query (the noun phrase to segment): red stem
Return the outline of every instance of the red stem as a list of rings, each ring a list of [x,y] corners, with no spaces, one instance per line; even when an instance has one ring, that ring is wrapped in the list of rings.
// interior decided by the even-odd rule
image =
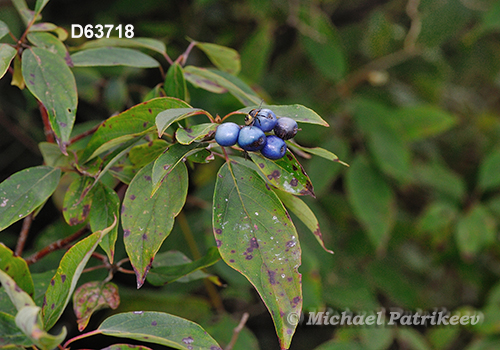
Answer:
[[[37,101],[42,118],[43,123],[44,127],[44,130],[47,142],[54,143],[55,143],[55,140],[53,132],[50,123],[48,115],[47,110],[43,104],[39,101],[37,99]]]

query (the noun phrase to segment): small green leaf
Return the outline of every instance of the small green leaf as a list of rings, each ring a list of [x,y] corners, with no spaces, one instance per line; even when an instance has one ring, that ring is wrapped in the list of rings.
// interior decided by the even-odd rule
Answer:
[[[477,204],[467,212],[465,216],[459,219],[456,227],[455,236],[458,248],[460,251],[466,258],[474,256],[483,248],[495,242],[496,231],[497,227],[495,219],[489,213],[482,205]]]
[[[215,135],[215,131],[217,128],[218,124],[214,123],[205,123],[201,124],[197,124],[187,128],[179,128],[176,132],[175,136],[178,142],[184,145],[188,145],[194,142],[199,142],[203,140],[211,138]]]
[[[175,122],[176,122],[189,117],[195,114],[199,114],[199,112],[204,110],[190,107],[184,108],[177,108],[173,108],[167,109],[157,114],[156,119],[156,125],[158,132],[158,136],[161,137],[167,128]]]
[[[478,180],[478,185],[481,190],[485,191],[494,189],[500,186],[500,149],[496,149],[486,156],[482,162],[479,169]]]
[[[35,10],[34,10],[36,15],[38,15],[43,9],[49,1],[50,0],[37,0],[35,6]]]
[[[57,187],[61,173],[60,169],[47,166],[37,166],[39,167],[28,168],[16,173],[1,183],[0,184],[0,230],[4,229],[13,223],[25,217],[46,201],[50,197]]]
[[[335,82],[340,81],[345,75],[347,68],[347,64],[346,59],[340,38],[336,30],[327,15],[314,7],[304,6],[302,19],[309,30],[302,30],[300,38],[306,52],[310,59],[322,75]]]
[[[19,311],[24,308],[30,306],[36,306],[33,300],[28,293],[27,293],[19,287],[12,277],[10,277],[7,273],[0,269],[0,281],[6,293],[9,297],[12,303],[16,308]]]
[[[10,30],[5,22],[0,20],[0,39],[1,39],[6,35],[8,34]]]
[[[187,92],[187,88],[183,70],[182,66],[179,63],[175,62],[168,68],[167,75],[166,74],[164,87],[166,95],[172,97],[178,98],[186,101]]]
[[[430,346],[427,342],[423,335],[414,329],[410,328],[398,328],[396,333],[396,337],[401,348],[407,348],[417,350],[431,350]]]
[[[71,55],[71,58],[75,67],[101,66],[126,66],[142,68],[154,68],[159,66],[158,62],[150,56],[136,50],[126,48],[108,47],[104,47],[102,48],[98,48],[83,50],[75,53]]]
[[[313,211],[299,198],[287,192],[281,191],[276,191],[276,193],[287,209],[288,209],[297,216],[314,235],[316,239],[323,249],[327,252],[333,254],[333,251],[326,248],[323,240],[322,233],[319,226],[319,223]]]
[[[143,38],[139,37],[135,38],[118,38],[112,37],[110,38],[103,38],[95,40],[91,40],[87,41],[81,46],[77,49],[105,48],[108,47],[119,47],[142,48],[152,50],[157,52],[163,55],[166,54],[166,47],[164,43],[158,40],[150,38]]]
[[[118,288],[114,283],[110,282],[104,283],[95,281],[93,282],[89,282],[82,285],[77,289],[73,295],[73,308],[77,319],[78,329],[81,333],[85,329],[93,313],[101,309],[106,308],[116,309],[120,305],[120,300],[118,292]]]
[[[7,347],[15,348],[16,345],[24,347],[28,347],[34,344],[17,326],[15,322],[15,316],[2,312],[0,312],[0,334],[2,335],[0,338],[0,348],[9,348]]]
[[[148,272],[147,281],[153,285],[159,286],[179,280],[184,279],[185,282],[195,279],[207,277],[208,275],[199,270],[210,266],[218,262],[221,258],[217,248],[211,246],[205,256],[193,262],[189,259],[179,252],[172,251],[161,253],[157,255],[153,264],[153,268]],[[198,275],[194,273],[198,271]]]
[[[134,312],[122,313],[114,315],[106,319],[99,327],[97,332],[106,335],[114,336],[131,339],[145,341],[184,350],[222,350],[215,340],[202,328],[198,324],[182,318],[168,314],[159,312],[150,312],[136,311]]]
[[[153,163],[151,163],[138,172],[130,184],[126,192],[122,207],[122,225],[124,232],[124,244],[137,278],[138,289],[142,286],[156,254],[164,241],[171,232],[175,219],[184,205],[187,196],[188,180],[187,170],[184,164],[179,164],[168,174],[155,194],[151,197]]]
[[[256,82],[261,82],[263,77],[267,72],[267,67],[270,61],[269,58],[274,47],[275,38],[273,34],[275,24],[270,21],[259,21],[257,29],[249,37],[240,50],[241,54],[241,75],[245,77],[247,81]]]
[[[120,200],[116,192],[99,181],[92,190],[92,204],[89,218],[89,221],[92,232],[103,230],[111,226],[115,217],[119,218]],[[117,239],[118,229],[118,225],[115,225],[103,238],[100,243],[101,247],[106,253],[111,264],[114,260],[115,244]]]
[[[0,43],[0,79],[4,76],[8,69],[17,52],[13,47],[9,45],[4,43]]]
[[[68,155],[64,155],[56,144],[47,142],[39,142],[38,146],[43,157],[44,163],[45,165],[53,167],[66,168],[71,167],[74,158]]]
[[[70,300],[79,278],[84,268],[103,236],[107,234],[117,223],[116,218],[112,225],[104,230],[95,232],[89,236],[72,246],[65,254],[61,260],[56,273],[51,280],[45,295],[42,310],[42,316],[46,330],[50,330],[61,316]]]
[[[327,150],[320,147],[316,147],[310,148],[299,145],[295,142],[288,141],[289,145],[293,146],[291,147],[296,147],[304,152],[319,156],[325,159],[342,164],[343,165],[348,167],[350,166],[346,163],[340,160],[337,155]]]
[[[421,232],[429,234],[433,242],[440,244],[446,242],[450,234],[455,221],[459,216],[459,212],[456,206],[446,202],[436,201],[429,204],[428,208],[425,208],[418,222],[417,228]]]
[[[22,257],[14,256],[14,252],[7,247],[2,243],[0,243],[0,269],[6,272],[10,276],[11,276],[19,287],[32,297],[34,293],[34,287],[33,282],[28,266],[26,262]]]
[[[167,109],[176,108],[190,107],[188,104],[178,99],[166,97],[159,97],[139,104],[115,116],[109,118],[102,123],[96,131],[89,142],[81,158],[85,160],[91,159],[97,155],[111,149],[120,144],[152,131],[155,126],[155,119],[158,113]]]
[[[34,11],[30,10],[27,5],[25,0],[12,0],[12,2],[22,19],[25,25],[27,25],[33,20],[34,16]]]
[[[461,201],[466,193],[466,186],[463,179],[443,164],[435,161],[429,164],[421,162],[415,162],[413,165],[413,174],[412,176],[415,180],[415,182],[427,187],[434,189],[437,193],[441,193],[457,201]]]
[[[249,153],[251,160],[258,166],[256,167],[266,180],[268,182],[279,189],[296,195],[310,195],[315,197],[312,183],[302,166],[291,152],[288,150],[283,158],[273,161],[266,158],[258,153]]]
[[[458,121],[455,116],[433,105],[417,105],[397,109],[394,113],[394,115],[391,121],[402,138],[406,141],[415,141],[434,136],[439,134],[453,127]]]
[[[57,34],[59,40],[61,41],[65,41],[68,37],[68,33],[64,28],[56,26],[55,24],[46,22],[42,22],[44,23],[38,23],[34,24],[29,28],[28,32],[53,32]]]
[[[389,235],[395,221],[395,201],[394,194],[391,189],[380,174],[368,162],[364,156],[358,156],[352,163],[347,175],[347,197],[355,214],[361,223],[366,229],[370,240],[376,249],[380,250],[384,250],[389,238]]]
[[[230,166],[226,162],[219,170],[216,181],[213,204],[213,229],[216,243],[222,258],[229,266],[243,274],[255,287],[268,309],[273,319],[282,349],[289,348],[296,324],[288,324],[285,317],[292,312],[300,314],[302,307],[301,275],[298,271],[301,261],[301,252],[296,230],[288,214],[276,194],[266,187],[266,183],[257,172],[232,160]]]
[[[152,183],[151,196],[153,196],[164,181],[166,176],[186,157],[199,151],[203,149],[198,144],[194,144],[187,146],[179,144],[174,144],[165,150],[155,161],[152,170]]]
[[[55,348],[65,339],[67,332],[64,326],[58,335],[53,335],[45,332],[40,315],[41,308],[37,306],[28,306],[21,309],[16,316],[15,320],[17,325],[33,342],[36,346],[43,350],[51,350]]]
[[[277,117],[287,117],[295,120],[300,123],[305,123],[323,125],[321,126],[329,127],[329,124],[324,120],[314,111],[302,105],[296,104],[292,105],[264,105],[260,108],[266,108],[270,109],[275,113]],[[246,114],[255,108],[259,108],[259,105],[255,105],[255,106],[243,108],[237,111]]]
[[[22,74],[27,87],[32,94],[44,105],[47,111],[52,129],[55,133],[56,139],[61,150],[65,154],[67,154],[66,149],[75,119],[77,105],[78,99],[75,79],[65,60],[57,54],[42,48],[33,47],[29,49],[24,50],[22,56]]]
[[[88,218],[92,202],[92,197],[89,192],[94,182],[93,178],[85,176],[78,176],[70,185],[65,194],[63,205],[63,215],[67,223],[72,226],[82,223]]]
[[[195,86],[196,86],[215,93],[223,93],[227,91],[239,100],[244,106],[255,105],[259,105],[262,99],[247,85],[238,78],[228,73],[212,69],[206,69],[193,66],[188,66],[184,68],[184,74],[186,79]]]
[[[226,72],[233,75],[238,75],[241,68],[240,58],[239,53],[235,50],[231,48],[211,43],[203,43],[197,42],[196,46],[204,52],[215,66],[222,71]]]

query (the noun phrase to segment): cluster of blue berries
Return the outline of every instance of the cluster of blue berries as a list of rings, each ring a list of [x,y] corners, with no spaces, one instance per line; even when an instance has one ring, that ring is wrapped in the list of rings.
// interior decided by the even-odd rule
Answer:
[[[262,155],[269,159],[276,160],[281,158],[285,155],[287,148],[284,140],[290,139],[296,135],[298,128],[296,121],[287,117],[283,117],[277,118],[274,112],[268,109],[252,109],[245,118],[246,126],[241,127],[235,123],[229,122],[219,125],[215,134],[215,139],[218,144],[222,146],[232,146],[237,143],[243,149],[247,151],[260,151]],[[265,133],[274,130],[274,135],[266,135]]]

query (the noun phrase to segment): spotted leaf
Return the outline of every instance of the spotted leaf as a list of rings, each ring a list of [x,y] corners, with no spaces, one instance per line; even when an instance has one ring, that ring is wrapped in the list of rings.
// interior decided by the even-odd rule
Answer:
[[[143,341],[168,346],[176,349],[189,350],[222,350],[215,340],[201,327],[195,323],[185,319],[165,313],[157,312],[148,312],[137,311],[117,314],[106,319],[95,332],[101,334]]]
[[[22,257],[14,256],[14,252],[7,247],[2,243],[0,243],[0,270],[5,271],[8,275],[12,277],[20,288],[33,297],[34,291],[34,287],[33,280],[26,262]]]
[[[282,349],[289,348],[296,325],[287,324],[286,316],[291,313],[300,313],[302,305],[301,274],[297,271],[301,261],[301,251],[296,230],[288,214],[277,196],[255,170],[232,161],[230,165],[224,164],[218,172],[214,194],[213,227],[216,244],[223,260],[230,266],[241,273],[254,285],[272,316]]]
[[[213,137],[217,128],[218,124],[212,123],[205,123],[201,124],[194,125],[188,128],[179,128],[176,132],[176,138],[179,143],[186,145],[193,143],[195,141],[200,141],[207,138]]]
[[[139,289],[144,282],[153,260],[160,247],[171,231],[176,217],[184,205],[186,199],[188,186],[188,176],[186,166],[182,163],[178,164],[164,179],[155,194],[151,197],[153,163],[151,163],[138,172],[130,184],[125,195],[122,208],[122,224],[124,232],[124,244],[137,278],[137,285]]]
[[[268,159],[257,153],[249,153],[251,158],[265,179],[271,184],[277,188],[286,192],[297,195],[310,195],[315,197],[312,183],[302,166],[291,152],[288,150],[283,158],[273,161]]]
[[[103,236],[107,234],[116,224],[117,220],[115,219],[112,225],[104,230],[93,233],[70,248],[65,254],[61,260],[59,266],[46,291],[42,307],[42,316],[46,330],[52,328],[64,311],[71,298],[71,296],[76,287],[79,278],[84,268]]]

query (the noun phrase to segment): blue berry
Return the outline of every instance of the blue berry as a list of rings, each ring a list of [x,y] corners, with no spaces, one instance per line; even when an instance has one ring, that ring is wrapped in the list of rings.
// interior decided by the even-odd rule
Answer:
[[[278,119],[276,124],[274,128],[274,133],[280,138],[284,140],[287,140],[293,138],[296,134],[298,130],[297,122],[294,120],[290,118],[286,117],[282,117]]]
[[[261,129],[262,131],[267,132],[272,131],[275,126],[277,122],[277,119],[275,113],[268,109],[259,109],[261,110],[257,110],[257,113],[255,117],[254,125]]]
[[[237,124],[230,122],[220,124],[217,128],[215,135],[215,139],[218,144],[222,146],[232,146],[236,144],[240,132],[240,128]]]
[[[287,148],[286,144],[285,144],[284,140],[274,135],[269,135],[271,136],[267,136],[267,141],[264,147],[260,150],[261,154],[265,157],[269,159],[276,160],[281,158],[285,155]]]
[[[266,136],[262,130],[256,127],[250,126],[244,126],[240,131],[238,138],[238,143],[240,147],[247,151],[257,151],[261,149],[266,143]]]

